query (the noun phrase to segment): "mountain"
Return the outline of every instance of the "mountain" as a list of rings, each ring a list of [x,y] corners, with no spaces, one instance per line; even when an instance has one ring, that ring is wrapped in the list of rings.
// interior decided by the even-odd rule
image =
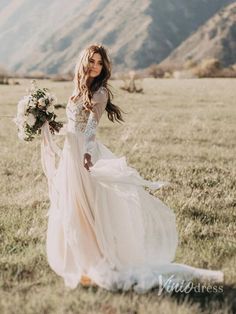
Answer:
[[[185,62],[190,59],[194,62],[199,62],[203,59],[214,58],[218,59],[222,65],[226,67],[236,63],[236,2],[222,9],[209,20],[170,54],[161,64],[177,64],[181,67]]]
[[[25,0],[0,0],[0,63],[9,69],[21,73],[28,73],[34,71],[41,71],[51,74],[73,70],[79,51],[90,43],[102,43],[107,47],[111,55],[114,69],[117,70],[145,68],[152,63],[157,63],[165,58],[185,39],[223,7],[235,1],[232,0],[216,0],[212,1],[206,0],[113,0],[43,0],[39,1]]]

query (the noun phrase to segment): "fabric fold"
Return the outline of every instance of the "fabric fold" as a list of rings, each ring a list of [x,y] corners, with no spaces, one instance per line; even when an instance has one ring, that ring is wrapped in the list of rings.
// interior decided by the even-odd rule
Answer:
[[[53,202],[53,178],[55,177],[57,169],[56,166],[56,157],[57,155],[60,159],[62,156],[62,151],[54,141],[51,134],[48,121],[46,121],[43,125],[41,129],[41,162],[43,171],[48,181],[49,195],[51,202]]]
[[[109,185],[113,183],[116,184],[128,184],[140,186],[144,186],[148,187],[153,190],[159,189],[164,186],[170,185],[169,181],[152,181],[146,180],[140,176],[137,170],[127,165],[125,156],[115,159],[101,159],[96,162],[90,169],[91,176],[97,181],[97,183]]]

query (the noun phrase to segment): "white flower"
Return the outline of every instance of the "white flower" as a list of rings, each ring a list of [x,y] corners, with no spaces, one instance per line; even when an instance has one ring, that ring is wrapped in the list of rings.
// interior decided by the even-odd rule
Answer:
[[[50,94],[49,100],[50,98],[50,103],[53,104],[55,104],[57,101],[56,96],[52,94],[51,96]]]
[[[31,99],[29,103],[29,106],[35,108],[36,106],[36,105],[32,99]]]
[[[46,106],[45,101],[45,99],[44,98],[40,98],[38,101],[39,106],[41,107],[45,107]]]
[[[33,127],[36,121],[36,119],[32,113],[28,113],[30,114],[28,115],[26,121],[28,125],[32,127],[32,125]]]
[[[47,112],[52,113],[54,112],[54,105],[50,105],[47,109]]]

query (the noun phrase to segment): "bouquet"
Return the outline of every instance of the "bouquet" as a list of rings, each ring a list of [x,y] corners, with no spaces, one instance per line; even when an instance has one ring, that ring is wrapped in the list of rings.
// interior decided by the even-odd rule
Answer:
[[[28,141],[32,141],[36,135],[41,134],[41,128],[44,123],[48,121],[50,130],[52,134],[59,132],[61,127],[63,127],[63,123],[59,122],[55,120],[57,116],[54,112],[54,106],[56,102],[56,97],[52,94],[50,94],[48,89],[46,88],[41,89],[37,87],[35,79],[31,83],[31,87],[28,91],[29,94],[25,96],[18,102],[17,107],[17,114],[13,121],[17,125],[18,129],[18,136],[21,140]]]

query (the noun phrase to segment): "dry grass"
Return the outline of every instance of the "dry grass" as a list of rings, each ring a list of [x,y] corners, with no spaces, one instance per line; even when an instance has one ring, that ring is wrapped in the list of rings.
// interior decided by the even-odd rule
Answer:
[[[154,193],[176,212],[180,241],[176,256],[176,261],[198,267],[223,270],[225,274],[224,293],[167,294],[157,295],[156,290],[143,296],[132,293],[111,293],[102,289],[77,287],[74,291],[66,289],[62,280],[49,267],[46,260],[45,245],[47,222],[46,214],[49,204],[46,178],[43,174],[40,162],[40,141],[22,144],[18,141],[14,124],[6,117],[0,119],[0,138],[1,142],[0,161],[1,180],[0,241],[1,252],[0,263],[0,313],[8,313],[134,313],[211,313],[230,313],[233,308],[233,301],[236,289],[235,192],[236,188],[235,133],[236,110],[235,105],[235,80],[223,79],[181,80],[165,80],[145,79],[143,82],[144,94],[129,94],[119,90],[122,81],[112,81],[115,93],[115,102],[127,112],[125,126],[111,124],[104,114],[101,122],[98,136],[103,143],[119,156],[125,155],[129,164],[134,167],[147,179],[158,179],[170,181],[172,185]],[[23,80],[19,86],[0,86],[1,115],[14,115],[17,101],[24,93],[29,81]],[[68,82],[57,82],[43,81],[39,83],[41,87],[49,87],[57,96],[60,103],[66,102],[72,90],[72,84]],[[58,111],[59,117],[65,118],[64,108]],[[58,144],[63,146],[63,138],[57,138]]]

